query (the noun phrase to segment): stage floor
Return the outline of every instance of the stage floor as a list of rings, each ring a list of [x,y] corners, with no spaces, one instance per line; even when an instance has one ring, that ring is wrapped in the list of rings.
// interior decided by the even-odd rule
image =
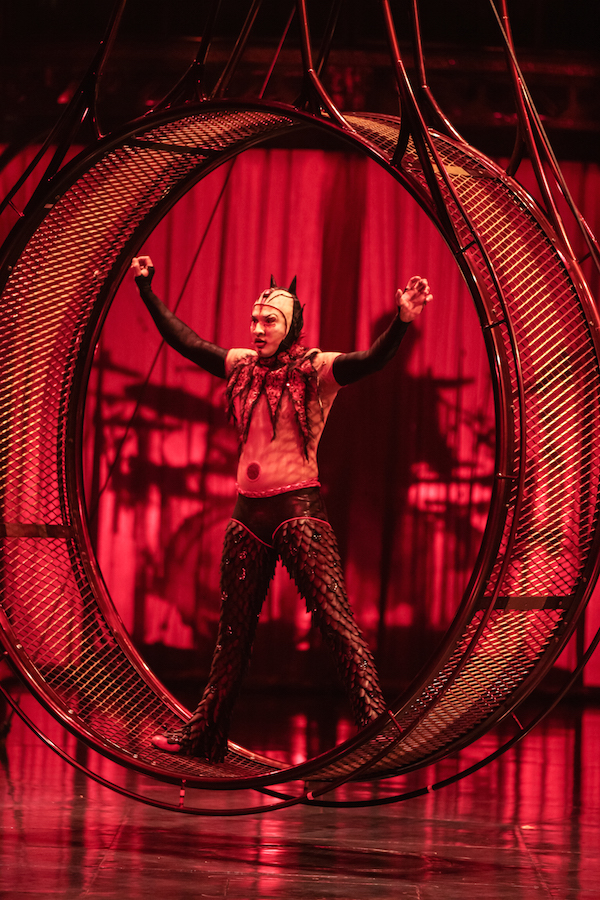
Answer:
[[[533,898],[576,900],[600,897],[600,707],[573,703],[559,707],[539,728],[499,760],[454,785],[413,800],[387,806],[346,809],[299,807],[248,816],[199,818],[156,809],[124,797],[96,784],[61,760],[13,715],[3,752],[0,841],[0,899],[31,896],[73,898],[239,898],[243,900],[330,900],[410,899],[419,900],[529,900]],[[279,743],[272,750],[291,757],[320,742],[321,723],[328,723],[324,731],[342,733],[349,727],[342,715],[337,721],[326,706],[317,716],[314,700],[256,697],[256,710],[249,700],[236,728],[247,742]],[[381,797],[450,776],[500,744],[502,735],[494,735],[452,760],[406,779],[374,785],[347,786],[334,796],[344,800]],[[105,778],[118,780],[131,791],[146,790],[147,781],[89,753],[22,693],[21,704],[40,721],[50,738],[73,755],[96,764]],[[177,794],[169,785],[150,788],[153,795],[177,803]],[[241,802],[229,794],[214,799],[224,810]],[[250,805],[270,801],[253,791],[241,801]]]

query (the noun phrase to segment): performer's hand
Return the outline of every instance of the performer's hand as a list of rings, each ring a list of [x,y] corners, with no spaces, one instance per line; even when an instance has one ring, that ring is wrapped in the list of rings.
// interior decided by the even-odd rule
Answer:
[[[154,267],[151,258],[148,256],[140,256],[132,258],[131,269],[133,270],[134,276],[142,276],[147,277],[149,273],[149,269]]]
[[[410,278],[406,287],[403,292],[400,288],[396,293],[395,298],[400,314],[400,318],[405,322],[411,322],[421,313],[425,305],[433,299],[427,279],[420,276],[414,276]]]

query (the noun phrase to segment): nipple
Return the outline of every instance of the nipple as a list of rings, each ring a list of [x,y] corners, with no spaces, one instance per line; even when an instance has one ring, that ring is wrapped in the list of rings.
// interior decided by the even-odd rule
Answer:
[[[249,464],[246,471],[247,478],[251,481],[256,481],[259,477],[261,472],[260,465],[254,461],[253,463]]]

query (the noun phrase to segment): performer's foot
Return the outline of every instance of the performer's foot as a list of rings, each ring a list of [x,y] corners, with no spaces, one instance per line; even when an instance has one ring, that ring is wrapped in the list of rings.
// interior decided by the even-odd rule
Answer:
[[[150,738],[153,746],[160,750],[171,754],[190,757],[197,757],[212,763],[222,763],[228,750],[227,734],[221,728],[214,725],[208,728],[205,722],[198,728],[198,722],[195,723],[196,733],[192,733],[192,723],[188,722],[174,731],[155,735]]]
[[[168,735],[160,735],[158,734],[151,737],[151,742],[155,748],[173,754],[184,754],[185,752],[183,738],[176,734]]]

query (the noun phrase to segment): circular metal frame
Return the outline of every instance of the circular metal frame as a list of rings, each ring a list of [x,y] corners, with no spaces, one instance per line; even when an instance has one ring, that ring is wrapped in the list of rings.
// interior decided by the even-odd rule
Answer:
[[[351,129],[283,105],[215,101],[150,116],[102,141],[67,167],[17,232],[6,251],[1,270],[3,314],[0,330],[0,357],[5,375],[1,408],[2,522],[0,534],[3,592],[0,621],[8,654],[34,693],[65,726],[105,756],[156,779],[211,790],[257,788],[316,776],[329,784],[400,774],[426,765],[474,740],[522,702],[544,675],[569,638],[597,577],[600,491],[600,376],[597,315],[579,271],[566,262],[547,222],[528,195],[491,162],[472,149],[433,132],[429,135],[445,170],[438,178],[452,228],[441,220],[417,152],[409,140],[400,168],[394,161],[401,123],[393,118],[366,114],[345,117]],[[131,643],[109,597],[94,558],[85,518],[80,460],[81,427],[85,390],[95,344],[115,289],[139,244],[174,203],[207,173],[249,147],[307,127],[321,128],[369,155],[412,193],[447,239],[474,297],[488,350],[495,391],[497,432],[496,471],[488,523],[477,562],[457,615],[440,649],[390,711],[347,743],[290,768],[233,744],[223,765],[165,755],[151,748],[149,737],[158,730],[175,727],[188,714],[153,676]]]

